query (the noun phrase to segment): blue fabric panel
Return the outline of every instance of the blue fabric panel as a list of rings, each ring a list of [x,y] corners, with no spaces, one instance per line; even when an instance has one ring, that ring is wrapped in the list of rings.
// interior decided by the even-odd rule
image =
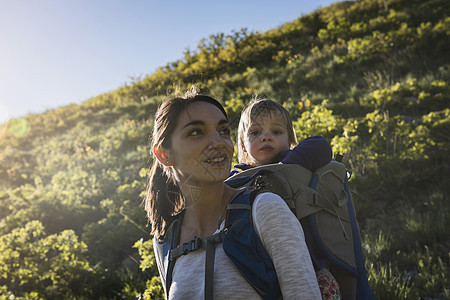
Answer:
[[[281,294],[276,272],[270,257],[267,253],[258,236],[253,227],[250,210],[245,209],[230,209],[226,225],[228,230],[223,239],[223,247],[224,251],[233,262],[242,274],[261,296],[264,299],[277,299]],[[232,203],[246,204],[250,204],[251,192],[246,192],[237,197]]]
[[[359,230],[354,212],[353,201],[352,203],[351,194],[349,188],[347,175],[345,181],[345,190],[349,198],[347,203],[349,214],[353,235],[353,240],[355,257],[356,267],[358,273],[357,282],[357,299],[372,300],[376,298],[368,283],[367,275],[365,267],[365,264],[362,253],[361,242],[359,234]]]
[[[298,145],[288,152],[284,159],[281,162],[284,164],[299,164],[304,167],[310,170],[315,170],[331,161],[332,157],[332,149],[328,141],[323,137],[319,135],[315,135],[307,138],[299,143]]]

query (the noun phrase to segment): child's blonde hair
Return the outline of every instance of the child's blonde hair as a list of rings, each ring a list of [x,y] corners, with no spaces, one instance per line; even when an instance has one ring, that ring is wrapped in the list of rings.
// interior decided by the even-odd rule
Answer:
[[[240,163],[252,164],[253,159],[245,149],[245,139],[247,136],[248,130],[256,118],[261,115],[273,114],[275,112],[279,112],[283,118],[286,124],[286,128],[288,133],[288,140],[291,147],[297,145],[297,140],[292,121],[291,117],[288,111],[280,104],[272,100],[266,99],[262,99],[258,100],[256,99],[251,102],[242,112],[239,124],[238,131],[238,158]]]

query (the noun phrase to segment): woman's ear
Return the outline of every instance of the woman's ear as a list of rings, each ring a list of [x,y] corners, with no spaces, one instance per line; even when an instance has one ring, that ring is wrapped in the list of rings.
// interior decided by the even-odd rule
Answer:
[[[174,165],[170,162],[167,151],[161,146],[157,145],[156,144],[153,148],[153,152],[157,158],[163,165],[168,167]]]

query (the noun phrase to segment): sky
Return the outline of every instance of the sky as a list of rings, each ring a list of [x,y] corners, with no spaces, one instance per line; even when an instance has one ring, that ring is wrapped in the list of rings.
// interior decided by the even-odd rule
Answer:
[[[0,0],[0,124],[9,119],[23,117],[30,113],[41,113],[47,110],[70,104],[79,104],[100,94],[113,91],[136,78],[152,74],[160,67],[183,58],[186,49],[194,50],[201,39],[217,33],[229,34],[244,27],[251,31],[264,32],[338,1],[334,0],[230,0],[224,1],[202,0],[197,1],[175,0],[171,1],[151,0]]]

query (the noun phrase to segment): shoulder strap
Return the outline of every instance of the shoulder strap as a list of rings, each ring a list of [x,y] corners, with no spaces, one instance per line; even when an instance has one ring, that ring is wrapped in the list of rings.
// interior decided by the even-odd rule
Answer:
[[[201,238],[195,237],[190,241],[179,246],[181,226],[184,213],[182,213],[168,228],[162,240],[157,242],[163,245],[164,269],[166,272],[166,298],[168,298],[170,288],[172,281],[172,275],[176,259],[191,252],[202,249],[206,249],[205,270],[205,299],[213,299],[214,259],[215,261],[215,246],[223,241],[224,236],[227,232],[227,226],[222,230],[207,238]],[[226,211],[237,209],[244,209],[251,212],[251,205],[250,201],[242,203],[236,203],[235,199],[245,199],[240,196],[253,189],[247,187],[247,188],[237,191],[228,204],[227,203]],[[226,224],[230,221],[227,215]]]
[[[195,237],[190,241],[181,245],[179,245],[182,220],[184,214],[182,214],[169,226],[163,239],[157,242],[164,245],[163,246],[164,268],[166,272],[166,298],[168,298],[170,288],[172,281],[172,276],[175,263],[177,258],[181,256],[200,249],[206,249],[205,276],[205,299],[213,299],[213,287],[214,269],[215,249],[215,245],[221,243],[226,230],[222,230],[207,238],[201,238]]]
[[[225,224],[226,233],[223,238],[223,242],[222,246],[225,253],[228,257],[238,269],[243,276],[255,290],[263,299],[278,299],[281,293],[275,269],[270,257],[265,250],[263,245],[253,227],[252,212],[252,206],[255,196],[262,190],[258,189],[245,188],[243,192],[238,194],[227,207],[228,212]]]
[[[174,220],[166,231],[165,235],[164,235],[163,239],[158,241],[159,244],[163,244],[163,259],[164,269],[166,273],[166,297],[168,297],[171,284],[172,280],[172,274],[175,261],[174,259],[171,259],[170,254],[171,252],[176,246],[179,242],[179,234],[183,216],[185,216],[183,212],[179,217]]]

